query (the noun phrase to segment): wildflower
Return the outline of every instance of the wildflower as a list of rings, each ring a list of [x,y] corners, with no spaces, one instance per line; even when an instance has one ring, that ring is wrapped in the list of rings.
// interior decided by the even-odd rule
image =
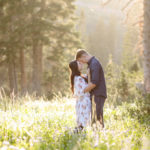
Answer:
[[[15,146],[11,145],[10,144],[9,149],[15,150],[19,150],[19,148]]]
[[[7,150],[8,148],[9,147],[5,146],[0,149],[2,150]]]
[[[7,141],[3,141],[3,145],[9,145],[9,142]]]

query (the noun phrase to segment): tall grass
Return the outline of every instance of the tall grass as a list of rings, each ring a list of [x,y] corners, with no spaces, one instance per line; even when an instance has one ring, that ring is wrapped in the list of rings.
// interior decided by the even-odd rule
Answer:
[[[148,123],[144,124],[140,123],[138,119],[131,116],[130,110],[138,106],[134,103],[130,104],[126,103],[115,108],[110,108],[106,101],[104,113],[105,123],[105,129],[101,130],[94,127],[95,126],[86,128],[83,132],[78,133],[74,133],[74,129],[76,125],[75,118],[75,100],[65,97],[60,97],[56,96],[52,101],[48,101],[42,98],[37,99],[28,95],[24,97],[20,98],[15,98],[13,99],[6,96],[1,97],[1,105],[0,114],[0,146],[2,150],[6,149],[39,150],[73,150],[93,150],[91,149],[100,150],[128,150],[149,149],[150,127]]]
[[[11,96],[7,96],[3,90],[0,91],[0,149],[5,150],[10,149],[19,150],[94,150],[150,150],[150,96],[148,95],[143,96],[141,92],[136,89],[135,84],[137,82],[142,81],[143,77],[142,72],[139,70],[134,71],[130,69],[122,67],[118,68],[114,63],[110,63],[107,68],[107,72],[106,76],[108,93],[108,98],[105,103],[104,110],[104,115],[105,129],[100,129],[94,126],[85,129],[77,134],[74,130],[76,126],[75,105],[75,99],[72,99],[71,96],[62,97],[61,93],[55,95],[53,99],[49,100],[45,97],[40,97],[38,98],[33,95],[26,95],[23,97],[16,97],[13,93]]]

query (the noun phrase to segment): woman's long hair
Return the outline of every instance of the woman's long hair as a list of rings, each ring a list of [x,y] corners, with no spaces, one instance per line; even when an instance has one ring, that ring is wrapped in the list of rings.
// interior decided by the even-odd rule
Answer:
[[[74,94],[74,77],[77,76],[81,76],[81,73],[78,69],[78,65],[76,60],[74,60],[69,63],[69,67],[71,71],[70,79],[71,81],[71,89]],[[85,80],[87,83],[87,79],[83,77]]]

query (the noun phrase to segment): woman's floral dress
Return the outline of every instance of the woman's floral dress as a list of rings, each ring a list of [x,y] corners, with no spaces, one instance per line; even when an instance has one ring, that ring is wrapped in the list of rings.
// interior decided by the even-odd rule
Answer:
[[[74,81],[74,95],[76,99],[76,120],[78,128],[80,126],[81,126],[85,127],[90,125],[91,117],[91,104],[90,95],[89,93],[85,93],[83,92],[85,88],[86,88],[88,84],[85,82],[84,78],[83,78],[80,76],[75,76]]]

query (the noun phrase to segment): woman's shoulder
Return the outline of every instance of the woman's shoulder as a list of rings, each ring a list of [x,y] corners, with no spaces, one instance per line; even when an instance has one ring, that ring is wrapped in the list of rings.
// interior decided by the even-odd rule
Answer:
[[[82,77],[80,76],[75,76],[75,79],[82,79]]]
[[[79,81],[83,81],[83,77],[79,76],[75,76],[75,80]]]

